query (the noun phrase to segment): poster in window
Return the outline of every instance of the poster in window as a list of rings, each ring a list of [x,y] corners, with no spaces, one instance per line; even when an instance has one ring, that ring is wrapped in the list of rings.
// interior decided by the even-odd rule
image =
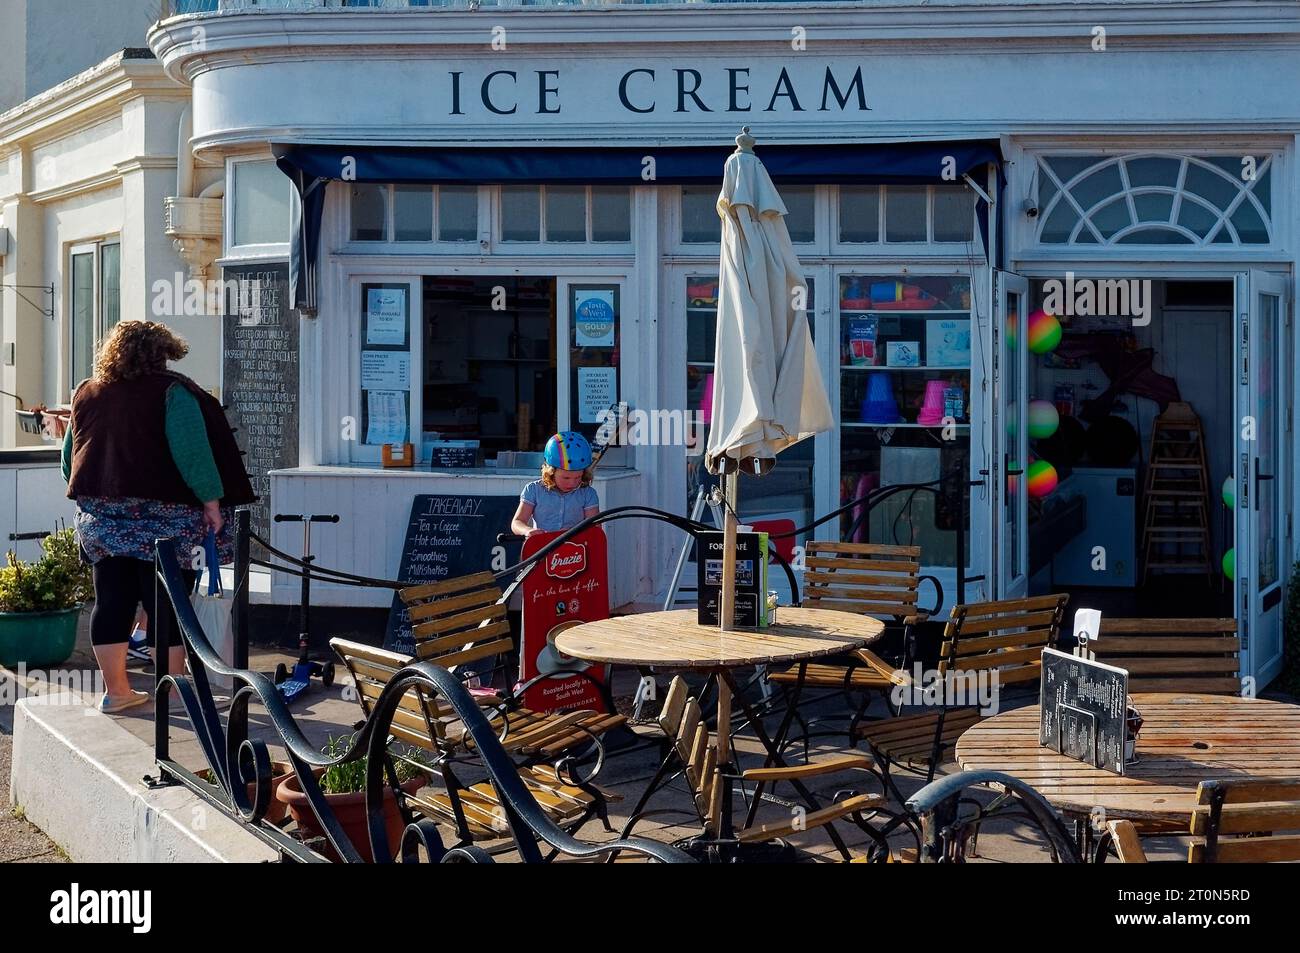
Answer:
[[[405,346],[407,342],[406,297],[407,288],[403,287],[388,287],[366,286],[366,346]]]
[[[601,422],[600,414],[617,401],[617,368],[608,367],[579,367],[577,371],[578,383],[578,421],[582,424],[593,424]]]
[[[361,357],[361,386],[363,390],[400,390],[405,391],[410,389],[410,355],[406,352],[380,351],[363,351]]]
[[[575,328],[575,346],[579,348],[613,348],[615,344],[615,333],[617,316],[614,289],[580,288],[574,287],[572,291]]]

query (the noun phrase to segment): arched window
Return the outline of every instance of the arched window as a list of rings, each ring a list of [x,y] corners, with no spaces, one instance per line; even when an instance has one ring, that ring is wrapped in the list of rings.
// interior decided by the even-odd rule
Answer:
[[[1125,155],[1040,155],[1037,159],[1039,221],[1037,239],[1043,245],[1125,245],[1250,246],[1271,244],[1271,186],[1273,154],[1199,156],[1144,153]]]

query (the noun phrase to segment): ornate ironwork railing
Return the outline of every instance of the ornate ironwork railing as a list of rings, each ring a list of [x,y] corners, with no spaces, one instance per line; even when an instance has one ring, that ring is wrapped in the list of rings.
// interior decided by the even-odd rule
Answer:
[[[989,771],[962,771],[934,781],[916,792],[906,803],[907,810],[920,821],[923,834],[919,857],[920,862],[961,863],[967,858],[967,845],[977,837],[981,825],[994,817],[1004,819],[1013,817],[1027,822],[1042,832],[1055,861],[1061,863],[1081,863],[1082,859],[1074,839],[1052,805],[1030,785],[1010,775]],[[1001,790],[989,804],[982,804],[966,794],[972,787],[995,786]]]
[[[237,821],[290,859],[315,863],[326,858],[264,820],[272,792],[272,762],[269,744],[249,735],[249,704],[256,702],[264,709],[279,742],[284,748],[300,788],[329,845],[344,862],[362,862],[363,854],[346,834],[324,794],[313,769],[334,767],[366,758],[365,798],[370,855],[377,862],[393,862],[384,815],[387,790],[397,793],[399,787],[389,745],[390,729],[403,695],[414,687],[448,707],[463,725],[498,796],[510,838],[524,862],[541,862],[544,851],[582,858],[625,852],[663,862],[690,862],[690,857],[667,845],[635,837],[596,845],[581,841],[557,826],[542,810],[498,740],[496,730],[454,674],[427,661],[402,669],[387,685],[341,755],[334,758],[317,750],[302,732],[273,681],[263,673],[227,666],[207,639],[190,604],[172,539],[156,543],[156,570],[161,581],[159,600],[168,599],[176,612],[189,669],[188,674],[168,672],[167,652],[156,652],[155,756],[159,771],[154,785],[182,784],[217,809]],[[417,862],[423,853],[431,862],[491,862],[489,853],[471,844],[446,845],[436,823],[428,819],[416,819],[397,797],[405,825],[399,852],[402,862]],[[208,783],[170,756],[170,694],[175,690],[203,753],[213,783]],[[211,690],[209,674],[233,679],[233,694],[223,722]]]

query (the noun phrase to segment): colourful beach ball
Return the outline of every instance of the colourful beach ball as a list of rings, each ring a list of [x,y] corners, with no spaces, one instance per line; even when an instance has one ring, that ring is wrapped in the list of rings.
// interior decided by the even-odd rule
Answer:
[[[1045,460],[1034,460],[1026,472],[1026,484],[1030,496],[1036,499],[1044,498],[1056,489],[1058,482],[1058,475],[1051,463]]]
[[[1009,474],[1021,468],[1016,460],[1010,460],[1007,466],[1008,474],[1006,477],[1006,490],[1008,496],[1015,496],[1018,486],[1018,481]]]
[[[1014,352],[1016,347],[1018,321],[1018,317],[1017,313],[1013,311],[1007,315],[1005,334],[1008,352]]]
[[[1060,420],[1058,412],[1054,404],[1047,400],[1037,399],[1030,401],[1028,408],[1028,435],[1034,439],[1044,439],[1052,436],[1058,429]]]
[[[1030,314],[1028,321],[1028,342],[1029,350],[1036,354],[1045,354],[1053,350],[1059,345],[1062,335],[1062,328],[1056,316],[1040,309]]]
[[[1235,580],[1235,547],[1226,552],[1222,559],[1222,569],[1226,577],[1231,580]]]
[[[1230,476],[1224,479],[1221,490],[1221,497],[1225,505],[1231,509],[1235,509],[1236,505],[1235,498],[1235,479]]]

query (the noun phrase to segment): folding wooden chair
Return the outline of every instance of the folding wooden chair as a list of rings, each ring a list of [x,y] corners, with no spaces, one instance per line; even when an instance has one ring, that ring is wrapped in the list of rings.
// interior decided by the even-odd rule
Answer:
[[[501,590],[490,572],[482,573],[404,589],[398,593],[408,610],[415,644],[415,660],[434,661],[458,675],[468,663],[499,656],[513,648]],[[609,712],[537,713],[521,706],[522,691],[534,682],[528,682],[512,690],[472,692],[485,700],[484,707],[497,707],[503,719],[501,741],[508,752],[532,754],[546,760],[625,723],[627,718],[616,713],[603,683],[601,687]],[[453,743],[458,739],[453,727],[445,740]],[[587,672],[573,672],[579,676],[594,680]]]
[[[463,783],[459,771],[473,771],[471,759],[456,757],[473,751],[473,745],[458,718],[447,707],[413,687],[404,694],[389,729],[393,738],[430,753],[430,771],[440,775],[444,788],[440,791],[427,787],[414,795],[405,795],[408,807],[453,828],[462,843],[505,837],[511,833],[491,782]],[[518,774],[550,819],[559,827],[574,831],[594,815],[602,819],[607,829],[606,794],[590,782],[576,783],[574,777],[561,777],[557,767],[540,762],[558,755],[575,742],[590,742],[594,735],[580,728],[583,713],[572,713],[550,719],[534,715],[531,722],[517,718],[507,751],[526,759]],[[367,717],[390,679],[415,658],[336,638],[330,644],[353,676],[358,701]],[[485,708],[494,706],[495,700],[481,696],[478,703]]]
[[[927,711],[878,720],[858,722],[853,729],[854,736],[865,743],[872,756],[876,772],[888,794],[902,804],[906,800],[896,786],[891,773],[894,768],[924,774],[928,783],[933,780],[937,768],[949,758],[961,734],[984,717],[974,704],[950,704],[947,686],[989,680],[999,699],[1002,687],[1037,683],[1040,674],[1042,649],[1055,644],[1068,599],[1064,594],[954,606],[945,629],[935,683],[942,688],[939,703]],[[913,691],[923,691],[927,686],[910,686]]]
[[[1097,660],[1129,670],[1129,693],[1159,693],[1172,692],[1240,695],[1242,687],[1239,675],[1240,642],[1236,620],[1203,618],[1158,619],[1103,617],[1099,637],[1091,644]]]
[[[849,698],[849,712],[865,708],[874,694],[880,694],[889,705],[889,694],[895,686],[906,684],[905,670],[915,656],[913,627],[929,619],[930,611],[917,607],[920,580],[934,578],[921,575],[921,547],[816,541],[806,544],[803,606],[851,612],[879,619],[901,637],[901,650],[889,657],[867,648],[807,665],[802,691],[820,690],[816,696],[800,696],[799,705],[841,691]],[[798,683],[798,665],[766,675],[769,683],[780,686],[789,702],[789,687]],[[805,740],[827,732],[815,732],[801,716],[801,732],[793,740]]]
[[[680,675],[672,679],[657,721],[669,741],[667,756],[634,809],[621,835],[626,838],[641,819],[654,815],[680,813],[675,809],[644,811],[652,796],[676,776],[684,777],[706,840],[723,836],[724,789],[722,767],[718,763],[716,746],[704,719],[698,698],[690,697],[688,685]],[[806,794],[801,782],[807,779],[870,765],[867,759],[858,754],[850,754],[811,764],[754,768],[742,771],[738,779],[756,784],[749,814],[744,824],[736,825],[735,838],[739,844],[759,844],[783,839],[802,831],[828,827],[832,840],[846,860],[850,857],[840,838],[829,827],[833,822],[851,816],[860,821],[861,812],[871,812],[884,804],[882,796],[871,794],[850,794],[822,808],[790,810],[781,820],[760,824],[754,820],[763,786],[789,781]]]
[[[1208,780],[1198,785],[1196,806],[1191,813],[1189,828],[1192,838],[1188,851],[1188,863],[1255,863],[1300,861],[1300,782],[1292,779],[1251,779],[1247,780]],[[1107,822],[1119,860],[1124,863],[1148,863],[1137,827],[1127,819]]]

